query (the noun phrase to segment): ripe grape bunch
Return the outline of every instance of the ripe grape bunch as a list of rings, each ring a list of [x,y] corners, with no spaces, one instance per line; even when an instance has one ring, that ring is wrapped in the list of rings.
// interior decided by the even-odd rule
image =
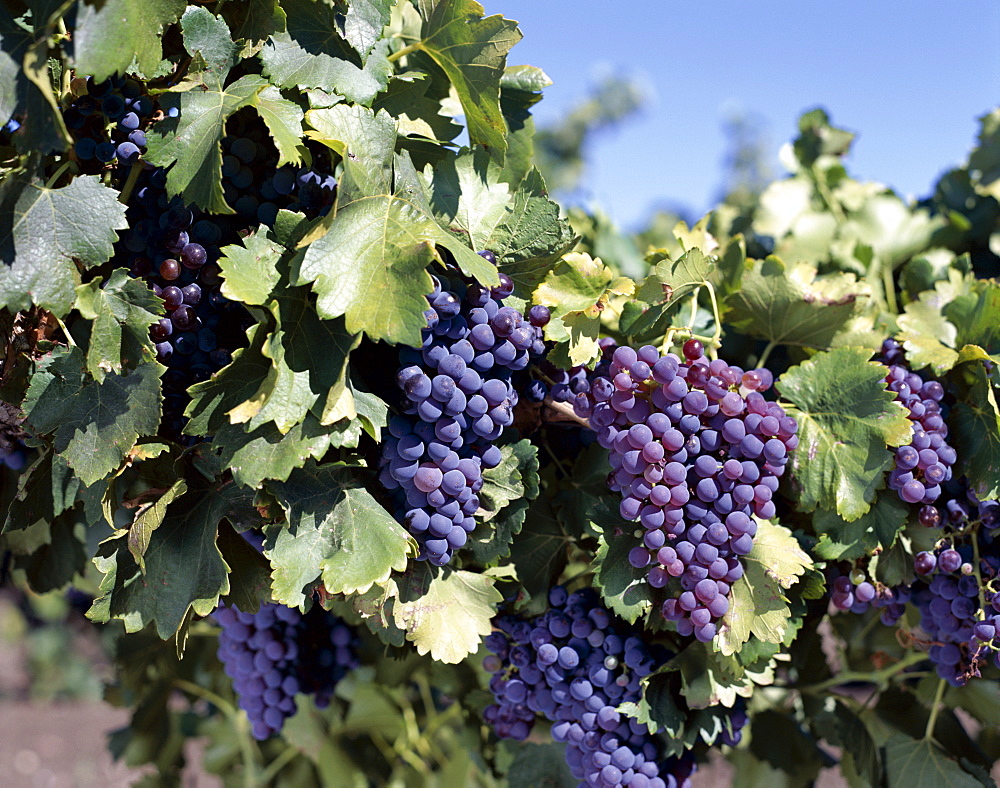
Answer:
[[[220,605],[214,615],[221,628],[218,655],[238,697],[239,707],[245,710],[250,720],[252,734],[256,740],[263,740],[281,731],[285,720],[296,712],[295,694],[313,694],[317,708],[328,706],[337,682],[358,665],[356,632],[352,628],[317,605],[304,614],[295,609],[276,604],[262,604],[257,613],[248,613]]]
[[[419,558],[437,565],[446,565],[476,526],[473,516],[480,506],[477,495],[483,484],[483,470],[498,466],[502,455],[496,443],[505,428],[512,425],[518,396],[511,379],[512,373],[527,368],[530,354],[545,351],[537,318],[526,320],[515,308],[502,306],[502,299],[513,293],[513,282],[503,273],[500,285],[492,290],[455,278],[435,277],[421,349],[403,349],[396,380],[404,396],[402,414],[391,418],[383,445],[380,480],[395,496],[398,516],[421,545]],[[493,254],[480,253],[495,263]]]
[[[914,567],[921,581],[913,587],[912,600],[921,614],[921,627],[932,641],[928,653],[940,677],[958,687],[979,674],[979,666],[992,655],[995,664],[1000,667],[1000,545],[997,538],[1000,527],[1000,501],[980,501],[969,492],[965,501],[958,499],[949,502],[948,532],[931,551],[922,551],[914,558]]]
[[[944,388],[935,380],[925,381],[906,366],[903,349],[899,342],[890,338],[883,343],[881,357],[888,368],[886,376],[887,388],[895,393],[895,398],[907,408],[908,416],[913,423],[911,444],[898,447],[895,453],[895,467],[890,473],[888,483],[890,488],[897,491],[902,500],[910,504],[923,504],[919,514],[920,522],[928,527],[940,523],[940,513],[934,504],[941,494],[941,486],[952,478],[952,467],[957,457],[955,449],[947,443],[948,429],[941,410]]]
[[[484,717],[500,737],[523,741],[529,735],[539,714],[552,721],[552,738],[566,743],[566,761],[581,786],[629,786],[633,788],[660,788],[685,784],[697,766],[690,751],[679,757],[664,757],[646,726],[616,710],[622,703],[641,701],[641,680],[670,655],[652,651],[642,642],[637,631],[604,609],[592,588],[570,593],[558,585],[549,592],[550,609],[531,620],[508,615],[495,619],[497,629],[486,638],[486,647],[493,653],[484,659],[484,667],[491,672],[490,687],[496,701],[484,711]],[[746,715],[735,709],[722,743],[737,744]]]
[[[620,513],[627,520],[639,520],[643,529],[635,534],[642,541],[628,553],[632,566],[647,569],[650,586],[661,589],[677,577],[680,591],[662,604],[663,617],[675,622],[679,633],[707,642],[717,634],[717,621],[728,611],[731,586],[744,575],[740,557],[750,553],[757,526],[751,515],[766,519],[775,515],[774,495],[789,456],[798,444],[796,421],[762,395],[772,384],[772,375],[765,369],[746,371],[720,360],[707,361],[701,342],[692,338],[683,345],[684,361],[646,345],[637,351],[623,346],[613,352],[609,377],[597,377],[591,385],[589,418],[600,445],[610,450],[609,487],[621,493]]]

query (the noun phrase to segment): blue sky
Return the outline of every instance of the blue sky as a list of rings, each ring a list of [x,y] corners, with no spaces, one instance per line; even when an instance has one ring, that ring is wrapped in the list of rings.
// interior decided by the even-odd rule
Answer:
[[[500,13],[519,22],[525,38],[510,51],[508,63],[540,66],[554,80],[535,112],[538,123],[554,120],[577,102],[604,73],[621,73],[640,81],[648,96],[645,108],[618,128],[603,134],[589,150],[588,195],[626,227],[636,227],[656,204],[684,204],[700,215],[713,205],[721,184],[727,142],[721,127],[728,113],[735,110],[758,117],[763,123],[775,175],[783,172],[776,158],[780,145],[794,136],[796,119],[803,110],[825,106],[835,124],[859,133],[847,167],[856,177],[884,182],[904,196],[924,197],[942,171],[963,161],[974,142],[978,117],[1000,103],[1000,4],[987,0],[844,0],[822,3],[800,0],[676,2],[672,0],[616,0],[597,4],[574,0],[483,0],[487,14]]]

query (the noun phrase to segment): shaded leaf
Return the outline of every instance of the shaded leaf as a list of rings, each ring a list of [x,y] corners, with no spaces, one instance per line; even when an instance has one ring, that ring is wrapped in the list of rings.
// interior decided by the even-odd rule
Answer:
[[[909,517],[909,507],[901,501],[895,491],[888,491],[878,497],[870,510],[856,520],[848,522],[833,512],[822,508],[816,510],[814,517],[814,529],[820,536],[820,540],[813,550],[818,557],[831,560],[852,560],[867,555],[879,547],[889,549],[895,542],[897,535],[905,526]]]
[[[72,39],[73,60],[78,73],[93,75],[98,82],[116,73],[125,73],[134,60],[141,72],[150,73],[155,71],[163,55],[161,40],[162,31],[177,20],[186,8],[183,0],[105,0],[105,2],[82,2],[78,4]]]
[[[913,739],[901,733],[893,733],[885,746],[886,773],[890,785],[911,788],[978,788],[983,784],[966,772],[954,761],[930,741]]]
[[[97,382],[103,381],[106,373],[120,373],[127,368],[135,368],[141,361],[151,360],[155,355],[149,335],[149,326],[158,320],[162,310],[162,301],[140,280],[130,277],[125,269],[115,269],[102,287],[99,278],[77,288],[75,307],[83,317],[93,321],[87,355],[87,369]]]

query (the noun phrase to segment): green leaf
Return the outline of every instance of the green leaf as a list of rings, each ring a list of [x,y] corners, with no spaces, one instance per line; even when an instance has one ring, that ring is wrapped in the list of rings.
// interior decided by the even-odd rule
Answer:
[[[652,609],[654,593],[646,581],[647,570],[634,568],[628,560],[629,551],[641,542],[632,533],[639,525],[623,521],[616,511],[603,517],[603,532],[595,558],[596,569],[593,581],[600,591],[604,602],[618,615],[630,623],[634,623]]]
[[[953,443],[961,449],[956,472],[965,475],[973,492],[982,500],[1000,497],[1000,415],[995,388],[991,385],[983,364],[969,365],[968,375],[974,380],[964,400],[955,405],[949,419],[953,432]]]
[[[387,195],[358,199],[339,212],[328,233],[309,245],[299,268],[296,284],[312,283],[317,296],[317,310],[322,318],[346,317],[346,329],[353,334],[363,332],[373,339],[420,347],[421,328],[425,326],[426,293],[430,293],[432,284],[425,268],[437,255],[434,246],[441,231],[433,220],[406,200]]]
[[[158,429],[160,416],[160,374],[163,368],[155,363],[144,363],[127,375],[107,375],[102,383],[86,376],[83,353],[76,347],[68,349],[59,348],[39,361],[23,406],[28,424],[38,434],[54,435],[54,448],[67,462],[85,485],[92,485],[117,469],[141,436],[154,435]]]
[[[343,161],[343,170],[338,181],[337,200],[340,209],[357,199],[390,193],[393,180],[392,166],[397,134],[396,121],[384,110],[376,112],[365,107],[339,104],[329,108],[310,110],[306,117],[311,129],[306,135],[337,151]]]
[[[957,336],[957,329],[941,312],[942,305],[936,291],[927,291],[920,294],[920,299],[906,304],[904,311],[897,319],[901,332],[898,338],[903,343],[908,361],[914,370],[928,366],[938,375],[943,374],[954,366],[958,358],[955,348]]]
[[[107,373],[120,373],[126,369],[132,369],[145,360],[151,360],[155,355],[148,331],[150,325],[158,320],[162,309],[162,303],[141,280],[130,277],[125,269],[115,269],[102,287],[99,278],[78,287],[75,306],[82,316],[93,321],[87,355],[87,369],[98,382],[102,382]]]
[[[406,630],[406,639],[413,643],[421,656],[430,653],[432,659],[449,664],[456,664],[478,650],[482,638],[493,630],[491,620],[503,596],[494,588],[494,579],[482,575],[460,570],[446,570],[434,571],[425,561],[412,566],[398,581],[400,594],[393,610],[396,626]]]
[[[345,332],[342,320],[325,321],[318,318],[305,288],[289,288],[273,299],[269,307],[276,320],[276,327],[262,348],[263,354],[272,359],[272,368],[267,379],[253,399],[253,404],[241,407],[239,414],[230,412],[230,421],[247,421],[250,430],[272,420],[283,434],[300,422],[311,409],[319,417],[321,424],[328,424],[341,418],[352,418],[357,414],[353,409],[341,415],[327,413],[331,403],[338,400],[344,388],[343,376],[349,354],[359,340]]]
[[[969,303],[970,308],[962,310],[960,318],[958,312],[959,308],[972,301],[973,296],[958,298],[946,309],[947,313],[954,321],[959,330],[955,346],[972,345],[978,346],[1000,361],[1000,283],[988,280],[982,283],[975,304]]]
[[[336,433],[335,429],[320,425],[315,416],[308,414],[303,422],[292,427],[286,434],[282,434],[272,422],[248,431],[242,424],[226,424],[219,428],[214,437],[213,445],[223,466],[231,469],[236,483],[256,489],[264,479],[286,480],[294,469],[301,467],[308,458],[321,459],[331,444]]]
[[[127,536],[115,537],[102,543],[94,563],[105,576],[88,617],[100,623],[121,618],[127,632],[135,632],[155,621],[157,634],[165,640],[176,633],[191,610],[197,615],[206,616],[217,606],[220,596],[229,592],[228,568],[216,543],[218,524],[223,517],[239,521],[243,516],[241,510],[252,506],[250,495],[231,484],[207,494],[188,493],[172,503],[162,524],[153,531],[145,553],[146,573],[142,574],[129,549]]]
[[[648,276],[641,284],[636,295],[637,299],[650,305],[640,311],[636,309],[632,320],[623,322],[620,329],[631,335],[644,335],[655,330],[669,313],[678,307],[681,302],[710,277],[714,268],[714,258],[706,256],[699,248],[695,247],[686,251],[675,261],[666,259],[656,264]]]
[[[267,127],[279,155],[277,165],[296,164],[302,160],[301,150],[302,124],[304,113],[296,103],[283,98],[279,90],[271,85],[259,92],[254,106]]]
[[[389,0],[353,0],[344,16],[343,25],[343,35],[364,61],[380,37],[383,30],[390,20],[393,3]]]
[[[488,564],[510,554],[510,546],[515,536],[520,532],[526,517],[530,500],[535,499],[539,493],[538,460],[538,450],[529,440],[525,439],[501,448],[502,461],[495,467],[484,472],[484,484],[479,493],[481,523],[469,538],[469,547],[477,563]]]
[[[272,530],[266,552],[273,568],[273,587],[275,598],[288,606],[303,607],[306,598],[302,590],[320,576],[328,594],[364,593],[375,584],[383,585],[394,571],[404,571],[408,557],[417,553],[415,541],[372,496],[362,485],[363,471],[356,467],[333,465],[318,465],[310,461],[305,467],[292,472],[286,482],[272,481],[267,485],[286,513],[287,526]]]
[[[386,87],[392,68],[386,57],[386,45],[374,49],[375,41],[363,57],[364,64],[350,51],[349,44],[338,34],[337,10],[321,0],[283,0],[282,7],[287,17],[287,30],[273,34],[260,53],[264,74],[278,87],[307,89],[316,88],[343,96],[352,103],[370,105],[375,96]],[[361,21],[357,13],[353,16],[352,23]],[[352,37],[358,30],[356,23],[351,30]],[[350,9],[356,10],[353,2]]]
[[[765,643],[782,644],[791,616],[788,601],[783,591],[791,587],[814,564],[788,529],[766,521],[760,521],[751,552],[744,560],[745,575],[732,586],[729,610],[723,618],[717,640],[721,654],[728,656],[735,654],[752,634]]]
[[[565,746],[559,743],[539,744],[528,743],[517,746],[517,753],[507,773],[507,780],[510,785],[537,788],[575,788],[580,783],[571,774],[565,758]]]
[[[271,590],[270,566],[264,556],[233,529],[227,522],[223,521],[219,526],[217,544],[225,562],[230,569],[230,589],[225,598],[226,604],[235,606],[242,611],[252,613],[257,611],[261,604],[272,601]]]
[[[636,287],[628,277],[615,277],[613,271],[598,258],[591,258],[589,254],[572,252],[566,254],[534,292],[533,300],[550,308],[552,318],[545,330],[546,338],[559,342],[568,341],[568,367],[588,364],[600,355],[597,339],[600,328],[600,314],[613,295],[632,295]],[[558,366],[559,360],[552,360]]]
[[[238,56],[238,48],[232,40],[229,28],[225,20],[203,7],[190,6],[183,14],[181,21],[185,49],[195,60],[195,70],[209,72],[208,81],[220,86],[229,70],[234,64]]]
[[[642,680],[642,691],[638,704],[630,702],[624,703],[617,707],[619,711],[645,725],[652,735],[661,730],[676,731],[683,729],[688,715],[679,706],[672,687],[672,671],[653,673]]]
[[[560,214],[560,207],[545,196],[544,184],[537,170],[532,170],[514,194],[506,216],[500,221],[483,247],[494,252],[500,268],[515,282],[515,295],[528,300],[535,289],[559,259],[575,245],[576,238],[569,224]]]
[[[980,172],[976,188],[980,193],[1000,199],[1000,155],[998,155],[998,136],[1000,136],[1000,110],[995,109],[979,118],[981,124],[977,147],[973,150],[969,158],[968,169]]]
[[[544,71],[538,67],[526,65],[510,66],[505,68],[501,81],[501,89],[506,89],[530,92],[539,92],[551,85],[552,81]]]
[[[485,9],[475,0],[436,0],[426,15],[426,25],[422,33],[422,39],[412,45],[429,55],[445,73],[452,84],[463,108],[471,142],[485,146],[493,159],[502,165],[506,149],[506,128],[500,108],[500,85],[506,64],[506,54],[522,37],[515,23],[498,15],[482,18]]]
[[[125,206],[119,202],[117,191],[101,185],[97,176],[77,176],[65,187],[50,189],[20,178],[7,178],[0,187],[0,263],[0,303],[12,311],[26,310],[35,304],[62,316],[68,313],[75,300],[75,288],[80,282],[78,264],[88,268],[104,263],[111,257],[118,230],[126,228]]]
[[[442,226],[459,236],[474,250],[483,250],[500,222],[506,217],[511,196],[508,185],[499,181],[500,169],[482,149],[462,151],[456,158],[447,158],[430,172],[431,202]]]
[[[816,510],[813,521],[815,531],[821,538],[813,550],[817,556],[830,560],[852,560],[870,554],[878,547],[888,550],[895,543],[897,535],[905,526],[909,517],[909,508],[893,490],[879,496],[869,511],[854,521],[847,522],[834,512],[821,508]]]
[[[222,292],[229,299],[252,305],[263,305],[268,302],[281,277],[278,263],[285,252],[285,248],[270,238],[265,228],[261,227],[258,231],[240,240],[242,245],[232,244],[222,247],[218,265],[224,279],[221,286]]]
[[[156,501],[141,509],[136,515],[128,530],[128,537],[127,542],[129,551],[142,573],[146,571],[144,556],[149,544],[151,535],[162,523],[167,511],[168,505],[187,491],[187,484],[183,479],[179,479],[156,500]]]
[[[2,531],[6,533],[17,530],[26,530],[41,523],[50,522],[63,512],[73,507],[82,486],[79,479],[74,475],[63,458],[46,449],[18,478],[17,492],[10,505]]]
[[[868,511],[876,490],[883,485],[883,473],[892,465],[893,457],[886,447],[908,444],[912,431],[906,410],[884,386],[885,366],[868,361],[869,352],[863,349],[839,348],[815,356],[783,374],[776,385],[782,397],[793,405],[786,410],[799,422],[799,447],[792,453],[790,465],[794,485],[798,491],[798,506],[806,512],[819,506],[835,512],[848,521],[855,520]]]
[[[187,435],[213,435],[224,425],[230,422],[230,414],[254,400],[250,407],[259,410],[261,404],[254,399],[262,389],[272,370],[271,360],[263,355],[262,349],[269,336],[263,325],[250,327],[248,332],[249,346],[235,350],[232,362],[206,381],[193,385],[188,390],[192,398],[184,413],[189,419],[184,431]]]
[[[726,302],[730,310],[730,322],[736,330],[778,344],[825,349],[831,346],[834,337],[870,298],[868,284],[857,282],[853,274],[839,273],[817,278],[815,267],[803,262],[790,267],[774,256],[755,262],[744,271],[740,289],[728,297]]]
[[[484,484],[478,495],[481,507],[487,517],[494,515],[509,504],[520,499],[534,499],[538,493],[538,450],[529,440],[523,439],[515,443],[504,446],[501,450],[501,462],[494,468],[485,470],[483,474]]]
[[[148,73],[154,72],[163,56],[161,38],[163,30],[178,20],[185,8],[184,0],[106,0],[102,2],[82,2],[78,4],[72,39],[73,62],[78,73],[93,75],[98,82],[116,73],[124,74],[134,60],[141,72]]]
[[[980,788],[981,782],[961,769],[959,765],[930,741],[913,739],[901,733],[893,733],[885,745],[886,771],[889,785],[911,788]]]

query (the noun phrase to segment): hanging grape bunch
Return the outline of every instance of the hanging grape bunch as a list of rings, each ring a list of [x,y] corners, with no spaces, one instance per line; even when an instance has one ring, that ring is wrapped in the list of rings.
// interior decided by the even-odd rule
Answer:
[[[952,467],[957,457],[955,449],[947,444],[948,430],[941,407],[945,389],[935,380],[925,381],[906,365],[902,345],[894,339],[887,339],[882,345],[881,358],[888,368],[886,378],[887,388],[895,393],[897,400],[906,407],[912,424],[912,438],[910,444],[901,446],[895,450],[895,465],[887,483],[891,489],[896,490],[903,501],[910,504],[924,503],[919,515],[922,524],[929,526],[936,525],[940,519],[940,513],[933,505],[941,494],[941,485],[952,479]]]
[[[513,293],[513,281],[501,273],[501,284],[491,290],[456,278],[434,277],[434,289],[430,295],[421,350],[406,349],[401,352],[397,383],[403,394],[402,414],[391,419],[383,446],[380,479],[385,488],[395,493],[397,516],[421,544],[420,558],[442,566],[462,547],[476,524],[473,516],[480,506],[477,495],[483,484],[483,470],[497,466],[502,458],[496,442],[505,428],[512,424],[518,396],[510,376],[528,367],[529,355],[544,352],[538,316],[527,321],[517,309],[503,306],[502,299]],[[485,258],[495,263],[493,253],[483,252]]]
[[[601,446],[610,450],[609,487],[621,494],[620,513],[627,520],[640,520],[642,542],[631,550],[628,560],[637,568],[649,567],[647,580],[655,588],[663,588],[675,577],[681,590],[663,603],[663,617],[676,623],[678,631],[707,643],[716,635],[718,621],[728,610],[731,585],[744,575],[740,557],[749,554],[757,528],[751,514],[766,520],[775,514],[773,497],[791,451],[797,446],[797,424],[781,407],[762,397],[773,381],[768,370],[745,371],[720,360],[706,360],[702,344],[694,338],[684,343],[684,361],[648,345],[636,350],[620,346],[613,353],[609,377],[598,377],[592,383],[590,422]]]
[[[358,639],[353,629],[316,605],[304,614],[294,608],[268,603],[252,614],[221,605],[214,615],[220,626],[218,656],[233,684],[240,708],[247,712],[254,738],[262,740],[280,732],[286,719],[296,712],[295,694],[312,694],[317,707],[326,708],[337,684],[347,672],[359,664],[357,654]]]
[[[551,737],[566,744],[565,758],[573,776],[584,786],[630,786],[634,788],[664,788],[669,785],[684,785],[697,766],[690,750],[679,758],[665,757],[648,727],[616,710],[624,703],[638,703],[642,697],[640,681],[672,655],[645,643],[640,632],[619,619],[602,606],[594,589],[585,589],[570,594],[560,585],[549,592],[549,609],[538,617],[501,616],[495,621],[497,628],[485,641],[492,654],[484,659],[484,667],[491,672],[490,687],[496,702],[486,709],[483,716],[501,738],[526,740],[539,714],[552,721]],[[719,742],[735,746],[747,718],[740,707],[731,716],[732,735],[724,731]]]

